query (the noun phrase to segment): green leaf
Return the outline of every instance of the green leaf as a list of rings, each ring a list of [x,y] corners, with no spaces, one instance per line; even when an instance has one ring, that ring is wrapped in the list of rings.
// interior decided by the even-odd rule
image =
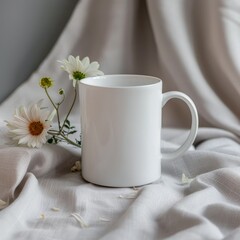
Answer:
[[[81,140],[75,139],[75,142],[79,145],[81,146]]]
[[[73,130],[73,131],[68,132],[68,134],[73,134],[77,132],[77,130]]]
[[[65,122],[66,125],[70,126],[70,121],[67,119]]]

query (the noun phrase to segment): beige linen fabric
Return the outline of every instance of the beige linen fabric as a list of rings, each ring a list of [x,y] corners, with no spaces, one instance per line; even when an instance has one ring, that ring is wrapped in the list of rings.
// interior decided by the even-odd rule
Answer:
[[[0,106],[1,120],[0,136],[1,140],[0,157],[0,199],[8,205],[0,211],[0,219],[1,239],[50,239],[97,239],[112,240],[129,239],[134,240],[169,239],[173,240],[190,239],[240,239],[240,233],[240,167],[240,133],[239,116],[240,82],[239,78],[240,58],[239,36],[240,32],[239,17],[240,5],[238,1],[177,0],[128,0],[81,0],[78,4],[69,22],[55,46],[35,73],[22,85]],[[177,90],[187,93],[196,104],[200,118],[200,128],[194,145],[183,157],[170,161],[162,161],[162,178],[154,183],[135,190],[130,188],[104,188],[85,182],[78,173],[71,173],[70,169],[74,162],[80,158],[80,151],[69,146],[61,145],[46,145],[41,149],[30,149],[22,147],[11,147],[6,145],[6,128],[2,120],[10,118],[15,107],[44,98],[44,94],[38,86],[38,79],[43,76],[52,76],[56,81],[55,89],[64,87],[68,95],[63,112],[71,100],[72,86],[66,73],[60,70],[56,60],[66,58],[69,54],[87,56],[91,59],[99,61],[105,74],[116,73],[146,74],[161,77],[164,82],[164,91]],[[172,127],[163,131],[163,142],[165,147],[171,150],[179,146],[187,136],[187,131],[174,129],[178,127],[190,127],[189,113],[184,104],[174,101],[164,106],[164,127]],[[77,104],[70,119],[79,129],[80,114]],[[193,180],[189,183],[181,184],[182,173]],[[82,224],[73,217],[71,213],[78,213],[82,218]],[[59,207],[59,211],[51,210]]]

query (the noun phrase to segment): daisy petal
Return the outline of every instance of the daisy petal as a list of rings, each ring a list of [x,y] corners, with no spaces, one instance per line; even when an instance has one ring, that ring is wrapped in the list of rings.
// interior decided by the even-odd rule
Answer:
[[[73,80],[73,87],[76,87],[76,80],[80,80],[86,77],[104,75],[104,73],[103,72],[99,70],[99,63],[95,61],[91,63],[89,57],[84,57],[81,61],[78,55],[75,59],[71,54],[68,58],[68,60],[58,61],[59,63],[64,64],[60,67],[64,70],[69,74],[69,79],[72,80]]]
[[[13,120],[9,121],[5,121],[9,132],[9,136],[12,140],[17,142],[22,145],[26,145],[30,147],[41,147],[45,142],[46,144],[46,139],[47,133],[51,125],[51,119],[48,119],[49,115],[49,112],[44,110],[40,108],[42,100],[38,102],[33,104],[26,107],[20,107],[15,110],[15,115],[13,116]]]
[[[87,57],[86,57],[82,59],[82,63],[84,68],[87,68],[89,66],[90,62],[89,58]]]

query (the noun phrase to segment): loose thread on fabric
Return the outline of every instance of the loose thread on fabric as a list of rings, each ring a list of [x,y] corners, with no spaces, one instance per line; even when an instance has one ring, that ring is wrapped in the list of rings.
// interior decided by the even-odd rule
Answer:
[[[4,201],[1,199],[0,200],[0,210],[5,208],[10,204],[8,202]]]
[[[60,210],[60,208],[54,207],[52,207],[51,210],[55,212],[59,212]]]
[[[87,223],[86,223],[82,217],[83,216],[81,216],[77,213],[71,213],[70,217],[71,216],[74,217],[78,223],[79,223],[82,228],[84,228],[88,227]]]
[[[195,178],[188,178],[183,172],[182,174],[181,183],[184,184],[190,184],[193,180]]]
[[[139,192],[134,192],[132,193],[122,194],[118,196],[119,198],[124,199],[135,199],[137,197],[137,193]]]
[[[110,222],[110,220],[104,217],[99,217],[99,221],[104,222]]]

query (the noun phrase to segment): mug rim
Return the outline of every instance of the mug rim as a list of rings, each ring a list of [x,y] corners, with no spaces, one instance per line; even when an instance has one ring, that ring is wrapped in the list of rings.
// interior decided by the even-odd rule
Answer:
[[[162,80],[160,78],[148,75],[134,74],[108,74],[104,75],[92,77],[89,77],[85,78],[80,81],[80,84],[91,87],[102,88],[120,89],[137,88],[143,88],[156,86],[160,84],[161,85],[162,84]],[[128,81],[128,84],[124,85],[122,80],[121,79],[121,84],[117,84],[115,85],[112,83],[107,83],[99,82],[99,79],[105,80],[110,79],[116,78],[117,79],[125,77],[125,83]],[[132,84],[130,84],[131,81]]]

